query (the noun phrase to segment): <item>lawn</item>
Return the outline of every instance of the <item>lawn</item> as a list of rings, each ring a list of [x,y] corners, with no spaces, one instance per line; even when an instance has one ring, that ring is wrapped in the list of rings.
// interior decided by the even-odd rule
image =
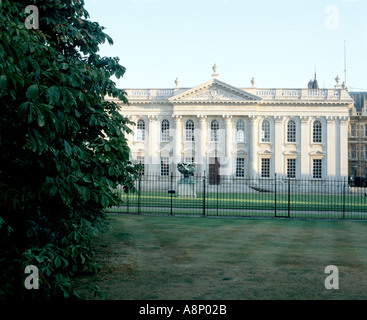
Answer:
[[[367,244],[366,221],[348,221],[273,219],[259,219],[159,216],[135,215],[109,215],[108,220],[110,227],[109,234],[98,237],[94,243],[95,252],[102,271],[96,275],[80,276],[73,281],[77,287],[87,283],[99,285],[106,299],[132,299],[136,300],[173,299],[214,299],[218,300],[235,299],[367,299]],[[323,284],[327,276],[324,271],[327,265],[336,265],[339,270],[339,290],[327,290]],[[80,291],[83,297],[87,299],[92,298]]]
[[[204,198],[203,193],[197,193],[197,198],[179,198],[174,195],[171,197],[168,192],[158,191],[142,191],[138,197],[138,193],[132,194],[128,196],[122,193],[123,205],[119,208],[113,208],[111,212],[138,213],[136,212],[151,213],[170,213],[172,204],[172,214],[190,214],[199,215],[203,214],[203,208],[205,204],[206,215],[249,216],[263,217],[266,216],[270,217],[275,215],[275,207],[279,216],[288,215],[288,208],[291,217],[312,218],[336,218],[367,219],[367,197],[355,195],[329,194],[294,194],[280,193],[276,194],[272,193],[225,193],[221,192],[215,193],[206,193]]]

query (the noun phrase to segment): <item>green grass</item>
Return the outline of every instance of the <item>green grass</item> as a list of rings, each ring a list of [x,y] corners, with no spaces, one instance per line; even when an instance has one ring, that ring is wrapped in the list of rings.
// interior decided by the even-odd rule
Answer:
[[[156,216],[110,215],[108,220],[111,228],[109,235],[100,236],[94,243],[97,259],[101,267],[101,272],[96,275],[82,276],[73,280],[77,287],[87,283],[99,285],[106,299],[164,299],[225,299],[367,299],[367,243],[366,222],[313,220],[271,219],[258,219]],[[327,276],[324,272],[327,265],[336,265],[339,269],[339,290],[327,290],[323,284]]]
[[[205,196],[205,206],[208,215],[258,216],[274,216],[275,206],[278,212],[284,211],[288,211],[288,194],[260,193],[207,193]],[[365,213],[367,213],[367,197],[352,195],[340,195],[320,194],[316,195],[308,194],[291,194],[290,199],[290,205],[291,217],[315,218],[332,218],[330,217],[342,218],[344,213],[345,218],[365,219]],[[169,213],[171,206],[171,198],[168,193],[161,191],[142,191],[140,197],[140,206],[143,213]],[[180,214],[184,211],[188,214],[203,214],[203,209],[204,201],[202,193],[197,193],[197,198],[192,198],[186,199],[173,196],[172,199],[173,214]],[[113,212],[137,212],[139,197],[135,194],[130,196],[121,195],[124,202],[120,209],[113,208]]]

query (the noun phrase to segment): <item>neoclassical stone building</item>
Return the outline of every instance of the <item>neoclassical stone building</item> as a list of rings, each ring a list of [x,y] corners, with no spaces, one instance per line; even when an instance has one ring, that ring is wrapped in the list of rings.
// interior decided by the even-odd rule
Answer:
[[[275,173],[280,177],[322,179],[348,177],[348,117],[353,101],[347,90],[337,83],[333,89],[320,89],[310,82],[307,88],[299,89],[267,89],[257,88],[254,78],[250,88],[238,88],[218,80],[217,67],[213,66],[214,73],[211,80],[192,88],[180,88],[177,78],[175,89],[126,89],[130,104],[122,106],[122,114],[135,122],[134,133],[128,136],[132,159],[144,165],[144,173],[163,175],[178,174],[176,164],[182,162],[197,162],[197,174],[206,174],[212,181],[216,175],[226,175],[240,179],[252,177],[273,178]]]

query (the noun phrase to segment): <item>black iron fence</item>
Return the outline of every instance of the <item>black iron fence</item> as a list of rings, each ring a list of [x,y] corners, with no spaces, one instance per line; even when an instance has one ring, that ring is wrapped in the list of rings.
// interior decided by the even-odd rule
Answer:
[[[206,176],[194,176],[184,179],[182,175],[174,176],[145,175],[140,177],[135,184],[136,190],[126,192],[123,188],[116,190],[123,200],[121,206],[110,208],[109,212],[134,213],[148,213],[178,215],[238,216],[245,217],[269,217],[329,219],[367,219],[367,188],[358,188],[349,185],[347,180],[331,180],[293,179],[282,178],[262,179],[258,178],[251,179],[221,176],[216,179],[210,179]]]

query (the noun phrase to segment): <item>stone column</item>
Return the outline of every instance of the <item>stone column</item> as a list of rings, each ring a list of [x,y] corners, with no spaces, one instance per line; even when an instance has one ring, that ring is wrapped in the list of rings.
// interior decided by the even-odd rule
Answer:
[[[348,177],[348,117],[346,116],[344,117],[340,117],[340,135],[339,139],[340,143],[340,176],[341,178]]]
[[[148,136],[149,140],[148,143],[149,169],[149,173],[158,174],[160,173],[160,141],[158,133],[158,121],[157,123],[158,116],[154,115],[150,115],[149,117],[148,115],[149,123],[149,132]]]
[[[206,161],[207,139],[207,116],[205,115],[198,115],[199,125],[199,135],[195,135],[195,144],[196,148],[195,155],[195,160],[197,164],[197,174],[199,175],[203,175],[206,167]],[[206,175],[208,175],[208,172],[206,172]]]
[[[276,116],[274,117],[275,127],[274,148],[274,162],[275,160],[274,167],[274,172],[278,175],[276,176],[281,177],[283,173],[283,167],[284,157],[282,153],[282,147],[284,142],[283,127],[284,122],[283,120],[283,116]]]
[[[174,165],[173,170],[174,175],[178,175],[177,166],[178,163],[181,163],[182,159],[182,138],[183,134],[182,129],[182,116],[180,115],[172,115],[175,125],[173,139],[174,144],[173,149],[173,161]]]
[[[232,160],[231,154],[233,139],[232,117],[232,116],[233,115],[223,115],[225,126],[225,157],[222,161],[226,168],[225,175],[229,176],[233,173],[232,170],[233,158]]]
[[[300,167],[301,178],[311,178],[312,174],[310,166],[309,148],[310,140],[310,136],[309,117],[307,116],[302,116],[301,118],[300,116],[301,126],[301,135],[299,140],[300,144],[300,155],[301,159],[300,164],[299,163]]]
[[[327,126],[327,139],[326,137],[327,145],[327,151],[326,149],[327,155],[327,178],[335,178],[336,176],[336,141],[337,141],[335,121],[335,117],[331,116],[330,116],[326,118]]]
[[[257,145],[259,136],[258,133],[258,120],[257,116],[253,115],[249,115],[250,123],[250,132],[251,140],[249,148],[249,162],[250,178],[255,178],[259,176],[258,163],[258,149]]]

